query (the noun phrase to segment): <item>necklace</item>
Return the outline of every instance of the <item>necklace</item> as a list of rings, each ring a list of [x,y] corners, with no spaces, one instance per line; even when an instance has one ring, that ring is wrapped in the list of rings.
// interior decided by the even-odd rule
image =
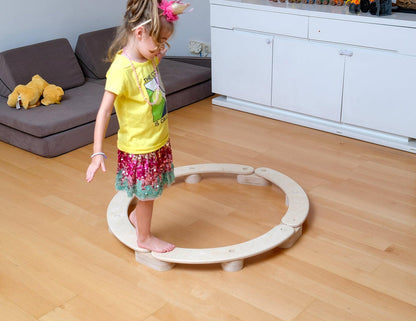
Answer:
[[[128,55],[126,50],[124,48],[123,52],[130,62],[131,65],[134,72],[138,88],[145,101],[150,105],[152,106],[156,104],[158,102],[159,98],[160,89],[158,76],[158,72],[154,63],[152,59],[152,65],[154,69],[155,73],[155,77],[156,83],[157,86],[155,90],[156,92],[156,97],[154,101],[152,102],[149,100],[143,92],[140,83],[139,77],[136,69],[129,55]]]

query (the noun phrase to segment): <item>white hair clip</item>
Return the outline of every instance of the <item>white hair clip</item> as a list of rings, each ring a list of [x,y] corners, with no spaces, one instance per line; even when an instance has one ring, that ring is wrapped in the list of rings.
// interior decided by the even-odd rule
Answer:
[[[145,21],[131,29],[133,31],[139,28],[140,27],[141,27],[152,21],[152,19],[149,19]]]

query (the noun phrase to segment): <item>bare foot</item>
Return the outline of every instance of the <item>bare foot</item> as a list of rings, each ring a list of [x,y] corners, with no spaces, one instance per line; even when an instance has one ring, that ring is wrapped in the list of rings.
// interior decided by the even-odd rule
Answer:
[[[151,234],[148,238],[140,240],[138,239],[137,243],[139,247],[147,249],[151,251],[162,253],[168,252],[173,250],[175,247],[174,245],[160,239],[152,235]]]
[[[139,234],[136,231],[137,239],[137,245],[141,248],[156,252],[163,253],[171,251],[176,247],[174,245],[160,239],[151,235],[147,238],[140,238]],[[129,215],[129,221],[130,221],[132,225],[136,227],[137,223],[135,212],[135,210],[133,210]]]

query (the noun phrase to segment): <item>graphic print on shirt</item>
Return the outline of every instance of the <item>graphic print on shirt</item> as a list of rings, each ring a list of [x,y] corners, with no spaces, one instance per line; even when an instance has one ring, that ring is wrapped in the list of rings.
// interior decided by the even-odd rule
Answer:
[[[145,87],[147,91],[150,101],[156,103],[152,106],[153,120],[156,126],[162,123],[166,120],[167,112],[167,108],[164,88],[161,83],[158,85],[155,78],[155,71],[152,74],[145,78]],[[154,100],[158,98],[155,102]],[[159,90],[159,95],[158,93]]]

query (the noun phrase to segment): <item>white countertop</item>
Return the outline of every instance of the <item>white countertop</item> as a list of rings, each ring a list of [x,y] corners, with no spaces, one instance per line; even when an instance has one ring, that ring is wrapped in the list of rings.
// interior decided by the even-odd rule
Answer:
[[[286,3],[275,2],[268,0],[210,0],[210,4],[229,6],[257,10],[290,14],[302,15],[314,17],[326,18],[359,22],[405,27],[416,28],[416,14],[410,13],[395,12],[391,15],[383,16],[377,16],[366,13],[353,14],[349,13],[347,6],[318,5],[316,4],[291,3],[285,2]],[[409,39],[409,41],[416,41],[416,39]]]

